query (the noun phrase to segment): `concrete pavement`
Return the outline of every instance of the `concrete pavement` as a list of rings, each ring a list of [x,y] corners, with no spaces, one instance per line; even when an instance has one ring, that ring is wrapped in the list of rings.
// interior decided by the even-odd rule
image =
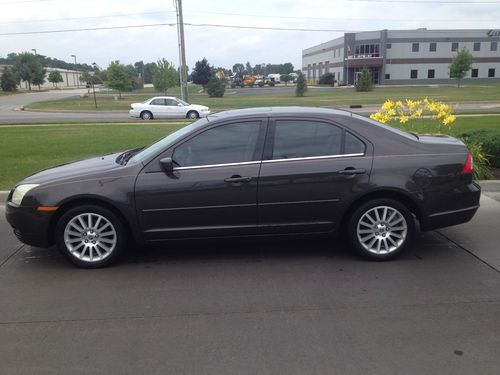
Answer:
[[[500,239],[500,203],[483,195],[480,211],[471,223],[419,236],[413,250],[396,261],[383,263],[363,261],[350,253],[342,242],[273,240],[219,241],[171,244],[162,248],[131,252],[115,267],[99,270],[82,270],[72,267],[52,248],[47,250],[21,246],[6,227],[2,207],[0,216],[0,374],[107,374],[111,373],[206,374],[469,374],[497,374],[500,367],[500,276],[495,257]]]

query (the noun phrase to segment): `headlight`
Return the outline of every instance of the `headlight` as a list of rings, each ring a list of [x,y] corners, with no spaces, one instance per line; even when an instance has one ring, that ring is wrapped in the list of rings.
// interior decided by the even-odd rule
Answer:
[[[14,204],[20,205],[26,193],[32,189],[40,185],[38,184],[24,184],[16,187],[13,193],[11,200]]]

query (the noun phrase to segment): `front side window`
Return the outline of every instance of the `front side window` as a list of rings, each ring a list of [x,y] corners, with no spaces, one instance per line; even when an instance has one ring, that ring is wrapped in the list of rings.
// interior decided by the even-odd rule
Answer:
[[[169,106],[178,106],[179,102],[177,102],[177,101],[173,99],[167,99],[169,98],[165,99],[166,105]]]
[[[358,153],[364,153],[365,146],[363,142],[350,134],[338,127],[327,123],[303,120],[276,120],[272,160],[296,158],[328,156]]]
[[[260,127],[260,121],[236,123],[215,127],[195,136],[182,144],[175,149],[172,156],[173,161],[180,167],[202,166],[253,161]]]

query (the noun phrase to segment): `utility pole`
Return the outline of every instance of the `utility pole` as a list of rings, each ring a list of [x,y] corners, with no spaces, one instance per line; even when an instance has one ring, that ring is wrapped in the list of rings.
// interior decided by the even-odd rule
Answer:
[[[177,14],[178,43],[179,48],[180,72],[181,99],[187,102],[188,101],[187,82],[187,71],[185,53],[184,30],[183,18],[182,7],[182,0],[174,0],[175,2]]]
[[[79,87],[79,80],[78,73],[76,65],[77,65],[77,60],[76,55],[71,55],[71,57],[74,57],[75,66],[75,70],[74,75],[77,87],[78,89]]]

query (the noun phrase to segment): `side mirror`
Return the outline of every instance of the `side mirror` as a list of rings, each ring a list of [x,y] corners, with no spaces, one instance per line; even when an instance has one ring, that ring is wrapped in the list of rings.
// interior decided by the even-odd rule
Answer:
[[[184,105],[180,103],[179,104],[178,102],[178,106],[181,107]]]
[[[174,169],[173,161],[171,157],[167,157],[166,158],[162,158],[159,162],[162,170],[167,174],[172,174]]]

